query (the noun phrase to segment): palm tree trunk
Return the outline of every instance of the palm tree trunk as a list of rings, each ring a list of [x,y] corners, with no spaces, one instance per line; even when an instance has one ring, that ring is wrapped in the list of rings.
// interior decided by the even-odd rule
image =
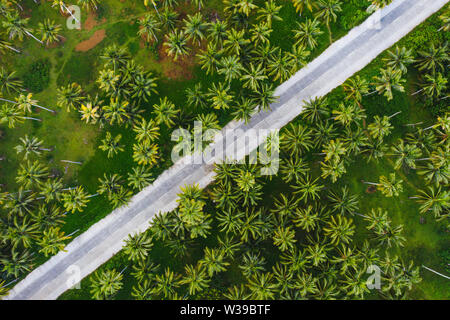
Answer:
[[[26,30],[24,30],[25,33],[30,36],[37,41],[42,44],[43,44],[43,42],[35,37],[33,34]]]
[[[34,106],[41,109],[54,113],[56,113],[56,111],[43,107],[39,105],[33,104],[33,106]]]
[[[377,183],[376,183],[363,181],[364,184],[374,185],[377,186],[381,184]]]
[[[17,49],[13,47],[6,45],[4,46],[6,47],[11,50],[12,50],[17,53],[21,53],[22,52]]]
[[[450,277],[442,274],[432,269],[427,267],[424,265],[422,265],[422,267],[429,271],[430,271],[438,275],[440,275],[440,276],[450,280]]]
[[[79,231],[81,229],[78,229],[68,235],[66,236],[69,237],[70,237]]]
[[[417,125],[423,124],[423,122],[417,122],[419,123],[407,124],[403,125],[409,127],[410,126],[415,127]]]
[[[424,88],[421,89],[417,91],[410,95],[412,95],[412,96],[416,95],[421,92],[424,91]]]
[[[61,160],[61,162],[64,162],[69,163],[82,165],[82,162],[79,162],[67,160]]]
[[[401,111],[399,111],[397,112],[392,115],[388,117],[389,119],[403,112]]]
[[[25,119],[37,121],[41,122],[42,120],[37,118],[29,117],[23,117],[23,119]]]
[[[63,3],[62,5],[65,10],[66,8],[66,10],[74,19],[75,20],[79,23],[81,22],[73,15],[73,14]]]
[[[16,104],[18,103],[7,99],[1,98],[0,97],[0,101],[3,101],[15,104]]]
[[[329,35],[329,39],[331,45],[333,43],[332,34],[332,33],[329,23],[326,24],[327,26],[328,31]]]

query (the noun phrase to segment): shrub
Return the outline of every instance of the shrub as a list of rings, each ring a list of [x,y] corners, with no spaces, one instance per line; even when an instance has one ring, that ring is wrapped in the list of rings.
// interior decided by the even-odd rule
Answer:
[[[23,78],[25,87],[29,89],[32,93],[38,93],[44,90],[48,86],[50,79],[50,72],[51,64],[48,59],[42,59],[33,63],[30,67],[25,74]]]

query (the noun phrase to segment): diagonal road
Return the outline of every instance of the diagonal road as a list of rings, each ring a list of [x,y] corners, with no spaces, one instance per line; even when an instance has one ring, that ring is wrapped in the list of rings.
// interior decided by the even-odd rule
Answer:
[[[275,95],[279,97],[278,101],[270,106],[272,110],[255,114],[247,125],[242,122],[231,122],[223,130],[223,138],[217,139],[213,147],[224,143],[227,150],[235,147],[228,129],[240,129],[244,134],[254,129],[280,129],[302,112],[302,101],[325,95],[363,68],[382,52],[387,49],[446,4],[449,0],[395,0],[392,4],[376,13],[361,25],[353,29],[343,38],[332,45],[321,55],[276,89]],[[208,161],[198,164],[189,163],[187,158],[182,159],[158,177],[154,183],[132,198],[128,206],[116,210],[100,221],[92,226],[84,233],[73,240],[66,248],[66,252],[61,252],[36,269],[14,287],[5,299],[55,299],[70,287],[70,280],[75,277],[84,278],[122,249],[123,243],[129,234],[145,231],[156,213],[170,211],[176,208],[177,195],[185,184],[197,184],[203,188],[214,180],[213,164],[221,155],[217,155]],[[243,155],[245,151],[255,146],[254,142],[238,152]]]

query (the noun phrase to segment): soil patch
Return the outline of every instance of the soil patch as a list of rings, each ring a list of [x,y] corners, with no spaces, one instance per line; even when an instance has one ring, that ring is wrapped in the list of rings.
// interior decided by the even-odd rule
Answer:
[[[81,52],[85,52],[93,48],[97,45],[105,38],[106,34],[106,33],[105,29],[102,29],[95,32],[90,39],[87,40],[79,43],[76,47],[75,50]]]

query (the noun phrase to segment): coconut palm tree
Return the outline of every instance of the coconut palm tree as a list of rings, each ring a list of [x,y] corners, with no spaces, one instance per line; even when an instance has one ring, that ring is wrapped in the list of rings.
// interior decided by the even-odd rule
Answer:
[[[406,169],[416,169],[416,161],[422,156],[422,151],[416,145],[412,144],[405,144],[404,140],[399,139],[398,143],[392,147],[392,155],[396,157],[395,165],[395,169],[405,168]]]
[[[11,43],[7,41],[0,38],[0,53],[5,53],[5,49],[8,49],[13,51],[17,53],[21,53],[21,51],[14,47],[13,47]]]
[[[60,202],[62,194],[64,190],[63,187],[62,179],[60,178],[50,178],[45,181],[41,182],[39,186],[40,191],[39,193],[44,199],[46,203],[47,203],[54,201]]]
[[[156,164],[159,158],[159,149],[157,145],[148,141],[145,140],[143,141],[133,145],[133,158],[139,165],[143,165],[145,166],[147,165],[152,166]]]
[[[208,92],[209,100],[212,105],[215,109],[227,109],[229,108],[233,98],[232,92],[231,94],[230,90],[230,86],[226,85],[223,81],[218,83],[213,83],[211,88],[209,88]]]
[[[175,294],[175,290],[179,287],[179,280],[182,275],[176,274],[167,267],[163,274],[157,274],[155,278],[155,285],[153,291],[154,293],[162,296],[166,298],[170,298]]]
[[[439,18],[442,22],[443,24],[441,28],[437,31],[449,31],[450,29],[450,12],[448,9],[447,11],[443,13],[443,14],[439,16]]]
[[[134,262],[139,261],[145,261],[147,257],[149,252],[153,245],[152,240],[147,233],[140,233],[133,235],[129,235],[128,239],[125,241],[125,245],[123,249],[125,254],[128,256],[128,259]]]
[[[153,107],[154,108],[153,113],[155,116],[155,120],[158,125],[162,124],[163,123],[169,128],[173,126],[174,124],[174,120],[176,117],[176,115],[181,111],[177,108],[176,108],[174,104],[166,97],[162,98],[160,98],[160,100],[159,104],[154,104]]]
[[[24,191],[22,187],[20,187],[16,193],[9,193],[4,206],[5,209],[9,209],[8,211],[8,215],[11,216],[17,215],[22,217],[29,213],[33,210],[35,198],[35,195],[36,194]]]
[[[322,170],[321,177],[324,179],[331,177],[332,184],[333,183],[334,183],[343,175],[347,172],[346,168],[345,167],[345,161],[341,159],[333,159],[330,161],[321,162],[321,172]]]
[[[61,25],[56,24],[55,22],[49,19],[45,19],[42,23],[40,21],[39,26],[39,32],[40,30],[42,42],[44,42],[48,45],[52,43],[60,41],[61,37],[59,34],[61,31]]]
[[[354,77],[349,79],[343,84],[343,88],[347,93],[346,99],[348,100],[352,100],[358,103],[362,102],[362,97],[369,92],[369,85],[367,81],[363,78],[361,78],[358,74]]]
[[[120,144],[120,141],[123,135],[119,134],[115,137],[112,137],[111,133],[107,132],[105,137],[102,141],[101,139],[101,144],[98,149],[100,149],[107,152],[107,157],[110,158],[119,153],[124,151],[124,146]]]
[[[0,262],[3,266],[2,271],[7,273],[7,275],[12,276],[16,278],[25,273],[30,272],[33,266],[32,255],[30,251],[26,250],[22,250],[21,252],[13,250],[9,257],[4,257],[0,258]]]
[[[71,238],[70,236],[65,236],[64,232],[58,227],[51,227],[48,229],[43,231],[43,235],[42,236],[37,243],[41,248],[39,252],[43,253],[46,257],[50,255],[53,255],[64,249],[65,245],[65,241]]]
[[[109,270],[97,271],[91,278],[91,288],[90,292],[93,298],[99,300],[107,299],[117,293],[121,289],[123,285],[122,283],[123,275],[114,269]]]
[[[217,249],[211,249],[207,247],[204,250],[204,257],[199,262],[200,265],[205,267],[209,276],[212,277],[214,274],[225,271],[229,263],[225,261],[224,253],[221,251]]]
[[[157,43],[158,39],[156,35],[161,31],[160,27],[161,23],[157,20],[156,19],[154,15],[150,13],[146,13],[142,19],[138,20],[138,25],[139,23],[140,28],[137,34],[141,36],[145,37],[146,41],[150,42],[153,37]]]
[[[172,56],[174,61],[176,61],[177,60],[179,56],[184,56],[188,54],[190,50],[187,44],[188,39],[186,34],[182,31],[175,30],[166,35],[166,41],[163,46],[166,46],[166,53],[170,56]]]
[[[251,30],[251,35],[250,39],[256,46],[261,43],[269,43],[269,38],[273,30],[269,27],[268,23],[262,22],[258,24],[255,24]]]
[[[400,92],[404,92],[405,90],[403,84],[407,81],[404,79],[402,79],[402,71],[397,69],[392,69],[390,66],[386,69],[380,69],[381,76],[375,76],[374,79],[375,80],[374,84],[379,94],[383,94],[389,101],[393,99],[393,90],[396,90]]]
[[[304,107],[303,105],[303,110],[301,114],[302,118],[306,119],[309,123],[316,123],[320,121],[323,117],[327,117],[330,113],[328,109],[328,103],[326,97],[316,97],[307,101],[303,101]]]
[[[250,120],[251,116],[255,113],[256,106],[255,102],[251,99],[245,98],[241,98],[241,101],[235,106],[235,110],[232,112],[232,116],[237,120],[243,120],[247,124]]]
[[[283,53],[279,47],[275,52],[269,59],[267,68],[270,76],[272,76],[274,81],[278,80],[283,81],[287,80],[292,74],[293,71],[291,61],[291,56]]]
[[[354,214],[358,210],[359,204],[358,196],[350,194],[348,189],[346,186],[342,188],[340,193],[334,191],[330,191],[329,196],[328,196],[331,202],[331,207],[334,212],[338,212],[342,215],[347,214]]]
[[[243,30],[239,31],[233,28],[230,29],[226,31],[226,38],[223,42],[224,48],[229,54],[233,54],[233,53],[239,56],[243,50],[243,47],[249,44],[249,40],[245,38],[245,30]]]
[[[397,45],[394,52],[389,50],[387,52],[389,57],[382,59],[386,62],[387,66],[392,68],[396,70],[400,70],[402,73],[406,74],[408,70],[407,71],[407,66],[415,62],[413,54],[412,49],[408,50],[404,47],[400,49]]]
[[[220,49],[224,48],[223,47],[223,41],[227,38],[227,34],[228,26],[226,21],[224,20],[217,19],[209,24],[208,31],[208,36],[207,34],[208,39],[212,41],[213,42],[215,46],[220,46]]]
[[[317,37],[324,33],[321,31],[319,22],[316,18],[314,20],[306,18],[305,22],[297,22],[297,28],[293,30],[294,36],[296,40],[296,45],[308,46],[312,50],[316,48],[317,44]]]
[[[140,166],[132,168],[132,172],[128,173],[128,186],[129,186],[140,191],[153,182],[154,178],[153,178],[151,173],[148,168]]]
[[[244,69],[243,74],[241,77],[241,81],[242,81],[244,87],[248,88],[254,91],[258,90],[258,89],[263,81],[267,79],[267,76],[265,75],[265,71],[262,65],[263,64],[260,64],[256,66],[254,64],[250,63],[248,67],[249,68]]]
[[[317,3],[318,7],[318,11],[316,12],[315,17],[320,19],[324,21],[327,27],[329,34],[330,45],[333,42],[332,38],[332,34],[330,26],[330,22],[332,21],[336,22],[337,18],[337,13],[342,11],[342,7],[341,6],[342,4],[340,0],[318,0]]]
[[[75,82],[65,87],[64,86],[57,89],[57,102],[58,106],[62,108],[66,107],[68,112],[72,109],[77,110],[80,105],[85,98],[82,95],[82,87]]]
[[[429,186],[424,190],[419,190],[419,195],[416,196],[417,202],[421,204],[420,209],[420,213],[425,213],[429,212],[433,214],[436,218],[440,218],[444,219],[445,215],[442,217],[440,217],[442,212],[445,212],[450,206],[450,192],[446,190],[442,190],[440,186],[436,188],[432,187],[433,186]]]
[[[313,180],[309,174],[305,174],[305,177],[300,177],[298,183],[293,186],[294,194],[299,194],[299,200],[303,200],[306,204],[310,200],[315,201],[316,199],[320,199],[320,192],[325,186],[318,184],[319,177]]]
[[[27,28],[27,23],[28,25],[29,18],[21,18],[17,11],[13,11],[8,13],[4,16],[5,18],[2,23],[3,28],[5,28],[10,40],[13,40],[17,38],[21,41],[23,40],[23,36],[26,35],[31,37],[35,40],[42,44],[43,42],[34,36],[31,29]]]
[[[199,46],[200,45],[202,40],[205,38],[205,32],[207,28],[207,24],[203,21],[204,19],[201,13],[199,12],[198,12],[193,15],[187,15],[187,19],[183,19],[184,26],[183,30],[184,32],[187,36],[187,38],[193,41],[198,41]]]
[[[139,103],[142,99],[143,100],[148,103],[148,99],[153,93],[157,93],[156,86],[157,88],[156,79],[157,78],[153,78],[150,73],[141,73],[143,74],[138,74],[133,77],[133,82],[131,85],[131,97],[134,99],[138,99]]]
[[[23,84],[21,80],[19,80],[16,76],[16,71],[8,72],[5,68],[1,67],[0,72],[0,92],[2,93],[7,92],[8,94],[12,92],[11,91],[15,92],[19,92],[22,90]]]
[[[281,148],[290,154],[292,157],[301,155],[308,151],[312,148],[312,131],[306,127],[299,125],[291,124],[288,128],[281,136]]]
[[[246,251],[242,256],[242,262],[239,266],[239,270],[240,268],[242,273],[247,279],[250,277],[255,274],[260,273],[265,271],[265,267],[266,261],[264,257],[260,255],[260,252],[255,252],[255,253],[248,251]]]
[[[187,88],[185,92],[186,92],[186,96],[188,104],[192,107],[201,109],[206,107],[207,105],[207,101],[206,94],[202,91],[202,87],[201,83],[196,83],[193,88]]]
[[[39,227],[37,224],[31,223],[31,219],[27,217],[20,219],[14,216],[13,223],[9,225],[7,231],[6,235],[6,239],[12,246],[13,251],[18,248],[30,248],[35,240],[38,238],[39,232]]]
[[[77,3],[82,6],[82,8],[87,10],[90,11],[90,10],[95,11],[98,9],[98,5],[100,0],[77,0]]]
[[[396,179],[395,173],[391,173],[388,177],[384,176],[380,176],[379,183],[367,182],[363,182],[366,184],[375,185],[386,197],[399,196],[399,195],[403,190],[403,181],[400,179]]]
[[[423,87],[423,91],[427,98],[434,100],[440,97],[442,93],[446,92],[447,87],[448,79],[439,72],[432,74],[427,74],[424,76],[425,80],[422,85]]]
[[[423,50],[419,51],[419,57],[417,60],[417,65],[420,71],[424,70],[431,71],[433,74],[437,71],[445,71],[445,67],[449,60],[448,49],[448,44],[440,44],[436,47],[435,43],[432,43],[427,50]]]
[[[205,268],[198,263],[195,267],[191,265],[185,265],[185,276],[178,282],[181,284],[186,284],[188,287],[190,295],[194,295],[208,288],[210,280],[208,276]]]
[[[18,154],[24,153],[23,160],[27,160],[29,156],[33,155],[40,156],[43,150],[44,151],[51,151],[51,149],[45,148],[42,147],[43,141],[35,137],[30,137],[29,139],[28,135],[24,135],[26,136],[19,139],[21,143],[21,144],[18,145],[14,147],[14,148]]]
[[[257,10],[258,14],[258,20],[263,21],[265,21],[269,27],[271,27],[273,21],[280,21],[284,20],[279,16],[280,9],[281,11],[282,6],[277,6],[276,2],[273,0],[269,0],[264,3],[264,7],[261,7]]]
[[[366,117],[365,110],[354,103],[344,104],[346,103],[340,103],[338,108],[333,110],[332,113],[335,116],[332,118],[346,128],[350,127],[353,122],[358,126]]]
[[[78,186],[78,187],[70,189],[67,193],[63,193],[62,197],[63,203],[64,208],[68,211],[74,213],[77,211],[83,211],[83,208],[87,206],[89,196],[87,194],[84,190],[82,186]]]
[[[301,15],[303,12],[304,8],[306,8],[311,12],[313,12],[314,9],[318,8],[317,4],[317,0],[292,0],[292,2],[297,12]]]
[[[101,107],[93,105],[91,102],[85,103],[87,104],[82,103],[80,107],[79,111],[81,114],[81,120],[85,120],[87,122],[85,123],[90,123],[94,124],[99,120],[100,116],[99,112]]]
[[[125,48],[119,47],[115,44],[108,46],[100,57],[101,58],[105,60],[105,65],[109,67],[112,65],[113,69],[115,75],[117,69],[126,65],[126,64],[130,59],[130,58],[129,54]]]
[[[239,79],[241,76],[242,72],[244,69],[242,65],[239,60],[239,57],[235,55],[229,55],[231,56],[223,57],[221,59],[219,65],[217,69],[217,73],[225,76],[225,80],[229,83],[233,80],[235,79]]]
[[[279,226],[275,231],[273,237],[273,241],[274,245],[278,247],[281,251],[285,251],[294,247],[296,241],[295,236],[295,231],[290,228],[290,226],[286,227],[283,227]]]
[[[371,4],[368,8],[367,10],[368,12],[372,12],[376,10],[380,9],[390,4],[394,0],[370,0]]]
[[[248,280],[247,286],[250,290],[252,299],[263,300],[273,299],[276,292],[277,286],[273,281],[273,273],[256,273],[250,278]]]
[[[111,98],[110,103],[102,108],[105,119],[109,121],[110,125],[114,125],[116,122],[119,126],[120,125],[124,123],[126,119],[130,117],[129,113],[127,111],[127,107],[129,106],[129,102],[127,101],[122,101],[117,97],[115,98]]]
[[[270,108],[270,104],[275,103],[278,97],[274,96],[275,89],[274,88],[273,84],[263,83],[262,83],[257,91],[252,94],[252,97],[255,102],[258,106],[259,111],[260,110],[269,110]]]
[[[22,163],[15,179],[17,183],[22,185],[25,188],[29,188],[33,187],[38,186],[42,183],[44,178],[48,176],[48,168],[44,165],[35,160],[34,162],[27,161],[25,165]]]
[[[392,132],[390,131],[394,128],[391,124],[390,121],[390,117],[386,116],[380,117],[377,114],[374,118],[374,122],[370,124],[369,124],[367,128],[370,135],[373,139],[377,139],[381,141],[387,136]]]

